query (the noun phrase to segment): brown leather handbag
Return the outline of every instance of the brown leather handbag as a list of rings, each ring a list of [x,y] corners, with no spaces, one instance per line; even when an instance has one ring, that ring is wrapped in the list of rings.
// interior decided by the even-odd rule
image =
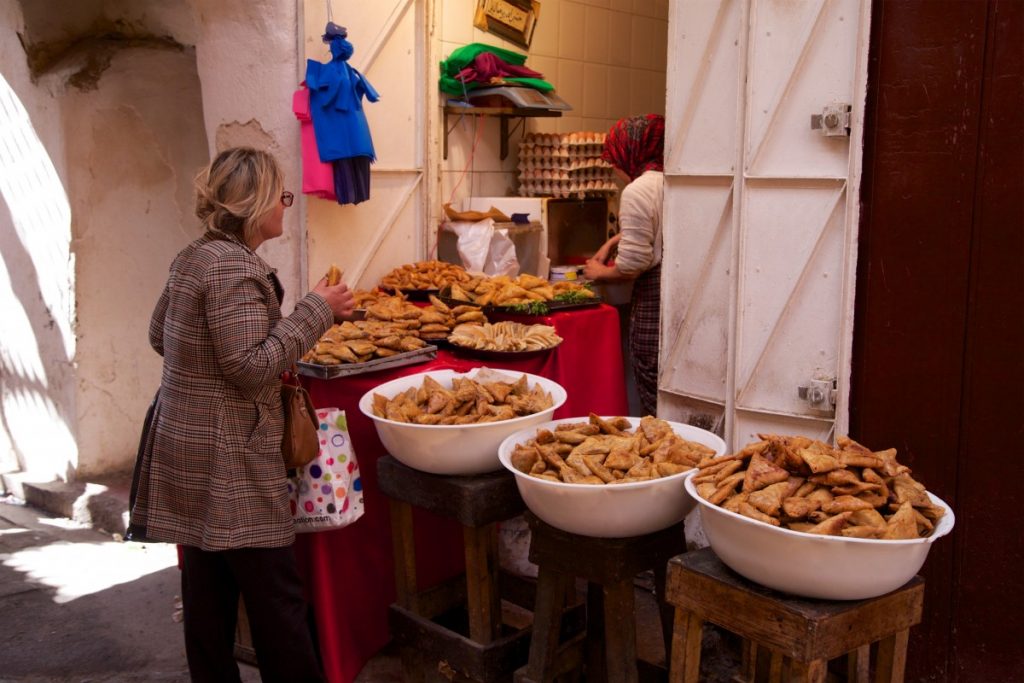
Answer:
[[[286,468],[290,469],[305,466],[319,454],[319,437],[318,432],[319,424],[311,398],[308,393],[299,383],[294,373],[286,371],[282,376],[281,397],[284,410],[284,431],[282,441],[282,456]]]

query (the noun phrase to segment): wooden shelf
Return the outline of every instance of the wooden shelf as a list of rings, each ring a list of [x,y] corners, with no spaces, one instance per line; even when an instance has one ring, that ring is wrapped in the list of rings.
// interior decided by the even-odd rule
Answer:
[[[505,160],[508,154],[508,144],[510,136],[508,123],[509,119],[516,118],[522,119],[536,117],[561,117],[562,111],[558,110],[508,107],[466,107],[445,105],[443,109],[444,113],[443,158],[447,161],[449,130],[448,120],[451,115],[463,116],[467,115],[497,117],[500,122],[500,159]]]

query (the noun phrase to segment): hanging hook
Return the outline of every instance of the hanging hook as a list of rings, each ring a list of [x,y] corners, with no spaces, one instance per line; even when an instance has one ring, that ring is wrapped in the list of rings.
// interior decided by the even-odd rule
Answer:
[[[347,28],[337,25],[333,21],[332,0],[325,0],[328,21],[322,39],[324,43],[330,43],[334,37],[339,36],[344,39],[347,38]]]

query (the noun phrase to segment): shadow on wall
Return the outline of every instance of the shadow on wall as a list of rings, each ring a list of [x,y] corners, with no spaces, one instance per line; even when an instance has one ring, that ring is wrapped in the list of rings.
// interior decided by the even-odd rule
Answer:
[[[71,323],[73,312],[73,287],[70,249],[71,215],[68,198],[58,174],[21,101],[5,79],[0,74],[0,189],[8,214],[0,217],[0,309],[4,331],[0,338],[0,472],[27,468],[26,453],[33,453],[32,469],[65,477],[78,459],[73,427],[71,363],[76,347]]]
[[[174,255],[200,232],[193,215],[192,176],[209,159],[201,86],[194,47],[199,33],[190,0],[148,0],[126,3],[97,0],[53,0],[46,4],[23,0],[0,14],[4,50],[0,48],[0,84],[0,182],[7,211],[0,210],[0,417],[0,472],[25,471],[34,480],[90,481],[131,470],[143,414],[160,380],[161,359],[148,347],[147,324]]]

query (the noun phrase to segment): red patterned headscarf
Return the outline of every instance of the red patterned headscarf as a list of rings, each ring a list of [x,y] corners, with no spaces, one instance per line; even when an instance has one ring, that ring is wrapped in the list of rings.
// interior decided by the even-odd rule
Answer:
[[[602,158],[621,170],[633,181],[647,170],[663,170],[664,138],[664,117],[656,114],[648,114],[629,117],[621,119],[610,129],[606,137]]]

